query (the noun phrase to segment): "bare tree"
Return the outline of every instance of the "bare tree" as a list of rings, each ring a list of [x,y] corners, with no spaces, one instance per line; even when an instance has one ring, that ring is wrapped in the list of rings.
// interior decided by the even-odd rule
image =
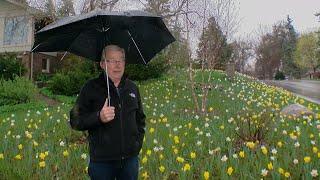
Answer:
[[[233,53],[232,51],[231,61],[235,63],[235,70],[238,72],[243,73],[245,72],[245,68],[249,59],[253,56],[253,50],[251,42],[244,40],[240,40],[235,41],[231,44]]]
[[[58,3],[58,8],[57,12],[60,17],[70,16],[74,16],[75,15],[74,2],[73,0],[61,0],[59,4]]]
[[[114,7],[119,1],[120,0],[86,0],[81,4],[83,4],[82,7],[81,13],[86,13],[92,11],[96,9],[102,9],[112,11]]]
[[[210,42],[202,44],[202,49],[200,53],[201,60],[200,61],[202,69],[198,70],[202,77],[200,82],[195,81],[195,71],[193,67],[194,61],[190,58],[189,65],[189,78],[191,85],[191,89],[196,111],[200,114],[205,115],[207,111],[207,104],[209,89],[212,89],[214,85],[211,83],[212,77],[212,71],[219,61],[218,59],[221,58],[223,47],[228,40],[232,38],[232,36],[236,29],[238,25],[237,16],[236,17],[237,11],[234,0],[216,0],[212,1],[202,0],[201,2],[197,1],[198,2],[192,4],[191,8],[193,8],[191,11],[197,11],[200,16],[194,16],[191,19],[187,13],[186,16],[187,34],[189,34],[189,27],[193,27],[197,31],[204,32],[208,24],[206,23],[211,23],[219,29],[215,34],[212,39],[215,41],[214,45]],[[206,69],[210,69],[209,74],[206,79],[204,74]],[[196,92],[196,87],[199,87],[200,91],[200,100]],[[190,12],[189,5],[187,8],[187,12]]]
[[[35,8],[40,10],[46,14],[46,18],[49,19],[50,19],[51,22],[57,19],[58,15],[57,14],[58,7],[57,9],[57,1],[55,0],[46,0],[42,1],[36,0],[29,0],[29,5]],[[40,18],[43,18],[42,14]]]

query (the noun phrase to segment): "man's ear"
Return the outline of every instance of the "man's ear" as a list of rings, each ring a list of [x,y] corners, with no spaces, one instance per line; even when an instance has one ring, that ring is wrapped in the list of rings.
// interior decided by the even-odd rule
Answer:
[[[104,65],[105,67],[104,62],[105,61],[100,61],[99,63],[101,68],[104,69]]]

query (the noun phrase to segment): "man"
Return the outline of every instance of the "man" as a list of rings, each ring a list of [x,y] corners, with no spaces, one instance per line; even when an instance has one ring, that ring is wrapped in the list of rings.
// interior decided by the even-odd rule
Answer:
[[[100,179],[134,180],[138,178],[138,155],[143,143],[145,122],[145,115],[143,111],[139,91],[136,85],[131,81],[124,77],[125,59],[125,53],[123,49],[115,45],[107,45],[103,51],[100,66],[105,72],[107,64],[107,72],[109,77],[110,97],[110,107],[108,104],[108,98],[106,75],[104,71],[98,78],[88,81],[83,87],[73,108],[70,113],[70,124],[73,129],[90,132],[88,137],[90,152],[89,175],[93,180]]]

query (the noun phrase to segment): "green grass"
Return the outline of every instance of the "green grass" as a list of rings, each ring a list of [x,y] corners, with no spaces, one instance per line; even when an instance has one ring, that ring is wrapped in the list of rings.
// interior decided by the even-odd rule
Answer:
[[[186,72],[181,71],[177,74],[139,83],[140,92],[143,98],[143,103],[147,119],[146,133],[143,148],[140,154],[140,171],[139,178],[162,179],[203,179],[205,171],[209,173],[209,178],[218,179],[257,179],[264,178],[261,174],[263,169],[268,170],[266,178],[273,179],[283,179],[286,175],[293,179],[312,179],[311,170],[320,170],[320,145],[320,106],[299,98],[284,90],[266,85],[251,78],[239,75],[233,80],[229,80],[223,72],[217,71],[211,72],[212,80],[210,82],[212,86],[209,94],[207,115],[201,116],[196,113],[190,91],[191,86],[187,78]],[[1,139],[0,154],[3,153],[3,158],[0,157],[0,179],[48,179],[54,177],[65,179],[87,179],[86,170],[89,159],[82,154],[88,155],[87,144],[82,141],[83,134],[70,129],[68,122],[68,113],[74,100],[73,96],[68,102],[52,108],[34,106],[23,110],[0,115],[0,135]],[[283,107],[293,103],[299,103],[307,107],[316,113],[318,117],[306,117],[296,118],[280,116],[279,112]],[[252,136],[257,129],[262,132],[260,139]],[[196,81],[202,81],[202,74],[197,74]],[[14,159],[17,154],[23,155],[21,160]],[[39,154],[49,152],[42,160]],[[304,157],[310,157],[311,162],[304,162]],[[41,168],[38,163],[45,161],[45,167]],[[262,153],[261,146],[266,148],[267,152]],[[205,72],[203,77],[208,77],[210,72]],[[267,169],[271,162],[274,169]],[[201,95],[198,87],[197,91],[200,101]],[[240,157],[239,152],[244,153],[244,158]],[[283,168],[283,172],[279,173],[279,168]],[[18,148],[19,144],[23,145],[22,149]],[[293,163],[294,159],[298,160],[297,164]],[[68,157],[62,154],[67,151]],[[241,139],[239,135],[246,137]]]
[[[75,99],[77,98],[71,96],[57,95],[53,94],[47,87],[42,88],[40,89],[40,93],[50,98],[66,104],[73,104],[75,103]]]

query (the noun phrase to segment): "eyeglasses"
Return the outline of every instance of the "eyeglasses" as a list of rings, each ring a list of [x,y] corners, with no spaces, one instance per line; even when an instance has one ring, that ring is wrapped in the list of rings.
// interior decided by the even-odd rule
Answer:
[[[126,61],[122,60],[107,60],[106,59],[107,63],[114,64],[122,64]]]

